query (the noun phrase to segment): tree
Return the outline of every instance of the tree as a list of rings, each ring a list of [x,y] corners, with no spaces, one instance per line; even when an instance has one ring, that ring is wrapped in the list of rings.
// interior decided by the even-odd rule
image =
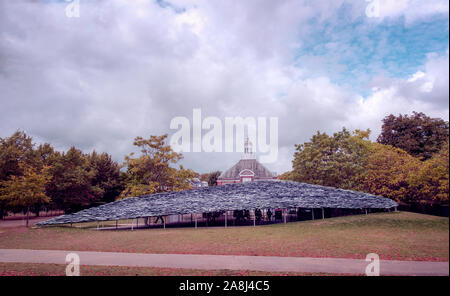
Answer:
[[[368,138],[371,130],[364,131],[356,130],[352,134],[344,128],[343,130],[335,134],[331,137],[324,133],[319,132],[312,137],[310,141],[300,145],[296,145],[296,151],[294,155],[293,168],[290,177],[295,181],[347,189],[359,190],[361,187],[361,181],[365,172],[365,168],[369,154],[369,148],[370,142]]]
[[[294,180],[293,174],[292,171],[287,171],[289,172],[286,172],[278,176],[278,179],[281,180],[291,181]]]
[[[92,186],[100,188],[103,192],[101,200],[106,203],[114,201],[120,194],[123,189],[120,182],[120,167],[117,162],[113,161],[110,155],[106,153],[98,154],[95,150],[87,157],[89,158],[90,166],[94,173],[94,175],[91,181]]]
[[[55,159],[58,155],[55,151],[53,147],[48,143],[43,143],[45,144],[40,144],[36,150],[35,148],[34,154],[35,156],[33,165],[36,169],[40,170],[44,167],[46,167],[50,168]],[[40,215],[40,212],[45,204],[37,203],[31,207],[31,212],[34,212],[37,217]],[[50,206],[52,207],[55,205],[51,203],[50,202]]]
[[[30,167],[26,167],[22,166],[23,175],[13,175],[6,181],[1,181],[0,194],[0,199],[4,201],[9,205],[13,207],[22,207],[26,209],[26,225],[28,228],[29,222],[29,218],[30,208],[38,204],[45,204],[50,202],[50,198],[46,194],[45,186],[49,179],[48,168],[43,168],[42,172]]]
[[[35,156],[33,150],[32,138],[28,136],[22,131],[17,131],[12,135],[4,139],[0,138],[0,182],[9,180],[13,176],[22,176],[24,172],[23,171],[24,164],[31,165],[35,160]],[[8,207],[5,201],[0,199],[0,219],[8,212]]]
[[[184,167],[180,165],[180,167],[178,170],[174,168],[170,168],[170,173],[171,177],[168,182],[168,186],[169,190],[174,191],[180,191],[190,189],[192,188],[192,185],[187,181],[193,178],[195,178],[199,175],[197,173],[189,169],[184,169]]]
[[[47,192],[57,206],[67,212],[73,212],[88,207],[94,203],[99,202],[105,191],[97,185],[93,185],[93,181],[96,175],[96,171],[90,165],[89,157],[73,146],[65,153],[58,153],[58,156],[54,158],[52,165],[49,170],[51,177],[50,181],[47,185]]]
[[[447,142],[438,153],[437,153],[430,159],[424,162],[423,163],[418,171],[411,175],[408,181],[413,189],[415,202],[424,203],[448,203],[449,199],[449,143]]]
[[[367,169],[363,183],[364,187],[364,191],[377,195],[379,195],[399,201],[409,202],[414,200],[414,192],[409,183],[410,178],[420,169],[421,163],[419,159],[413,157],[403,150],[398,148],[373,142],[371,146],[371,152],[368,160]]]
[[[57,154],[52,146],[48,143],[44,143],[44,144],[39,145],[35,152],[37,158],[39,163],[46,166],[49,166],[57,155]]]
[[[221,175],[221,171],[214,171],[208,175],[207,182],[208,182],[208,186],[217,186],[217,181],[220,175]]]
[[[138,137],[134,140],[134,145],[140,148],[141,156],[135,157],[133,153],[125,157],[124,165],[127,169],[125,180],[126,184],[124,191],[121,192],[120,198],[150,194],[158,192],[182,190],[190,187],[188,183],[187,179],[195,176],[190,173],[196,174],[191,171],[185,171],[182,167],[178,170],[170,166],[182,159],[182,155],[173,151],[171,147],[166,144],[167,134],[160,136],[150,136],[149,140]]]
[[[449,135],[449,123],[439,118],[430,118],[423,113],[413,112],[412,116],[404,115],[395,116],[391,114],[383,119],[382,131],[377,140],[380,144],[390,145],[401,149],[416,157],[426,160],[432,157],[432,155],[438,152],[448,139]]]
[[[210,173],[203,173],[199,175],[199,179],[202,181],[208,182],[208,179],[210,175]]]
[[[25,163],[31,165],[34,161],[35,156],[33,148],[32,138],[28,136],[22,131],[16,131],[13,135],[9,137],[4,139],[0,138],[0,180],[7,180],[9,176],[16,175],[22,175],[23,173],[22,168],[20,164]]]

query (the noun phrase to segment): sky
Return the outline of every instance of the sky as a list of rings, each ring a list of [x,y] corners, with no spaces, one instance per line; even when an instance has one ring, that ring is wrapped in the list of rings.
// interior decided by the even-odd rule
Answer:
[[[68,17],[65,10],[69,4],[62,0],[0,0],[0,137],[7,137],[19,128],[29,134],[37,143],[48,142],[61,151],[74,146],[86,152],[93,150],[110,153],[118,162],[135,149],[132,144],[136,136],[146,137],[177,132],[169,128],[173,117],[182,116],[192,119],[193,108],[200,108],[204,117],[278,117],[278,160],[265,166],[279,174],[291,169],[295,144],[306,142],[318,131],[333,133],[343,129],[372,129],[371,139],[376,140],[384,117],[390,114],[410,114],[413,110],[449,121],[449,1],[433,0],[263,0],[157,0],[79,0],[80,17]],[[191,153],[184,153],[183,166],[202,173],[230,168],[240,157],[240,153]],[[377,14],[367,11],[367,7],[376,4]]]

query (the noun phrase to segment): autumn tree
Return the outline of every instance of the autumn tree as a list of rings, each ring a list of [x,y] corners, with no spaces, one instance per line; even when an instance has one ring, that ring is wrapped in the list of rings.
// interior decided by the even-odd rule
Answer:
[[[433,157],[422,163],[422,164],[419,170],[410,176],[408,180],[413,191],[413,197],[415,202],[424,203],[448,203],[449,199],[449,143],[447,141],[439,152],[433,155]]]
[[[280,180],[290,181],[294,180],[293,173],[290,171],[284,173],[279,175],[278,178]]]
[[[45,144],[40,144],[37,148],[35,152],[35,156],[36,156],[38,160],[37,160],[40,165],[48,166],[52,165],[51,164],[58,155],[52,146],[48,143],[43,143]]]
[[[410,155],[404,150],[394,147],[377,143],[372,143],[370,150],[370,155],[368,159],[367,169],[363,183],[364,187],[364,191],[377,195],[384,196],[398,201],[409,202],[414,199],[414,193],[413,189],[410,185],[409,180],[421,167],[421,161]]]
[[[12,175],[8,180],[0,182],[0,199],[8,205],[14,207],[20,207],[26,209],[26,225],[28,228],[29,222],[29,217],[30,209],[37,204],[41,205],[49,203],[50,199],[47,195],[45,186],[50,178],[48,174],[48,168],[44,167],[40,172],[34,168],[21,165],[22,175]]]
[[[169,168],[171,177],[168,182],[166,186],[168,190],[173,191],[178,191],[190,189],[193,187],[191,185],[187,180],[198,177],[198,173],[194,172],[193,170],[187,169],[180,165],[179,169],[171,168]]]
[[[0,138],[0,182],[7,181],[13,176],[23,176],[23,168],[27,166],[31,166],[35,159],[33,148],[32,138],[22,131],[16,131],[14,134],[6,138]],[[3,199],[0,199],[0,218],[7,214],[8,208],[7,202]]]
[[[382,131],[377,140],[380,144],[390,145],[401,149],[416,157],[426,160],[432,157],[433,154],[438,152],[448,139],[449,135],[449,123],[439,118],[430,118],[423,113],[413,112],[412,116],[404,115],[395,116],[391,114],[383,119]]]
[[[160,136],[150,136],[149,140],[138,136],[134,141],[134,145],[140,149],[140,156],[136,157],[133,152],[125,158],[124,166],[127,168],[126,185],[124,190],[121,194],[121,198],[151,194],[156,192],[171,191],[188,188],[188,183],[187,179],[193,177],[190,172],[186,171],[182,168],[178,170],[170,166],[175,164],[182,159],[182,155],[173,151],[171,147],[166,142],[168,134]]]
[[[32,137],[27,136],[25,132],[21,131],[17,131],[11,136],[4,139],[0,138],[0,180],[7,180],[9,176],[16,175],[22,175],[23,173],[22,168],[26,166],[21,166],[21,164],[27,164],[29,165],[34,162],[35,155],[33,149]]]
[[[293,166],[293,170],[290,177],[295,181],[347,189],[359,190],[361,187],[361,181],[365,172],[365,168],[369,154],[368,147],[370,143],[368,139],[371,130],[364,131],[356,130],[353,134],[344,128],[343,130],[330,136],[325,133],[318,133],[312,137],[310,141],[300,145],[296,145],[296,151],[294,155]]]

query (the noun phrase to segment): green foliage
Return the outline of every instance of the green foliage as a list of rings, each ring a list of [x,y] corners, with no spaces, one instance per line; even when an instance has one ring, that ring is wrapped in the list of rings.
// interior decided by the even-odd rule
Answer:
[[[382,131],[377,140],[380,144],[390,145],[404,150],[413,156],[418,157],[424,160],[431,158],[433,154],[437,153],[448,140],[449,134],[449,123],[439,118],[430,118],[423,113],[413,112],[413,116],[403,115],[395,116],[391,114],[383,119]]]
[[[331,137],[324,133],[319,132],[312,137],[310,141],[300,145],[296,145],[296,151],[294,155],[293,166],[293,170],[287,177],[291,180],[313,184],[336,187],[340,188],[357,190],[361,188],[361,178],[364,173],[369,153],[369,148],[370,142],[368,138],[370,131],[361,131],[357,130],[352,134],[344,128],[343,130],[335,134]]]
[[[441,145],[441,149],[430,158],[424,161],[399,148],[378,143],[373,143],[368,140],[369,131],[363,132],[356,130],[353,135],[344,129],[331,137],[324,133],[317,132],[310,141],[300,145],[296,145],[297,150],[294,156],[293,171],[282,174],[278,179],[291,180],[308,183],[362,191],[391,198],[399,202],[412,203],[448,203],[449,191],[449,148],[448,140]]]
[[[364,191],[374,194],[388,197],[397,201],[409,201],[413,200],[413,189],[408,181],[419,169],[421,165],[420,161],[401,149],[376,143],[373,143],[370,150],[371,153],[367,164],[366,171],[363,183],[364,187]]]
[[[117,162],[113,161],[110,155],[106,153],[99,154],[94,151],[88,156],[90,164],[90,169],[94,171],[94,175],[91,181],[91,183],[94,187],[98,188],[103,192],[101,200],[106,203],[114,201],[120,194],[123,189],[123,187],[120,182],[120,167]]]
[[[27,165],[31,165],[34,161],[34,157],[32,139],[23,132],[21,131],[16,131],[12,136],[5,138],[0,138],[0,183],[8,180],[13,176],[23,176],[23,168]],[[12,207],[6,199],[0,197],[0,218],[7,214],[7,211]],[[1,188],[9,183],[2,183],[5,185],[0,185]]]
[[[99,201],[104,192],[98,185],[93,185],[96,172],[90,165],[89,157],[73,146],[65,153],[63,153],[56,157],[50,168],[51,179],[47,187],[47,192],[54,202],[59,208],[70,212],[79,210],[92,204]]]
[[[120,172],[120,166],[106,153],[99,154],[94,151],[92,154],[85,154],[73,147],[65,153],[56,152],[49,143],[40,144],[36,149],[31,138],[21,131],[17,131],[10,137],[0,140],[0,188],[1,192],[0,199],[0,218],[9,211],[21,211],[25,208],[38,214],[43,205],[68,211],[75,211],[98,203],[113,201],[121,193]],[[25,184],[33,189],[32,182],[36,182],[35,186],[41,186],[41,180],[44,180],[45,195],[51,198],[50,204],[43,199],[35,199],[36,195],[32,195],[37,202],[27,202],[25,206],[12,192],[15,187],[19,193],[23,191],[19,184]],[[45,170],[45,179],[39,179],[36,175],[42,174]]]
[[[176,191],[190,188],[187,178],[194,178],[196,174],[192,171],[183,169],[183,166],[178,170],[169,165],[175,164],[182,159],[182,155],[173,151],[170,146],[166,144],[167,134],[160,136],[150,136],[149,140],[138,137],[134,140],[134,145],[140,148],[141,156],[135,157],[133,152],[125,158],[124,165],[127,169],[125,180],[126,180],[126,185],[119,198],[123,198],[166,191]]]
[[[294,181],[294,179],[293,172],[291,171],[287,171],[289,172],[286,172],[278,176],[278,179],[281,180],[290,181]]]
[[[38,204],[40,205],[45,204],[50,202],[50,198],[46,194],[45,186],[49,179],[48,168],[44,167],[42,171],[29,167],[21,166],[22,175],[12,175],[8,180],[0,182],[0,200],[4,202],[11,207],[21,207],[26,209],[27,217],[27,227],[28,225],[28,220],[30,208]]]
[[[4,139],[0,138],[0,180],[7,180],[10,176],[17,175],[22,175],[23,173],[21,164],[25,164],[30,165],[35,161],[35,155],[33,149],[32,138],[28,136],[22,131],[17,131],[11,136]]]
[[[422,164],[418,171],[411,175],[408,181],[414,190],[413,197],[416,202],[424,203],[429,202],[448,203],[449,199],[449,143],[447,142],[438,153],[436,153],[433,157]]]

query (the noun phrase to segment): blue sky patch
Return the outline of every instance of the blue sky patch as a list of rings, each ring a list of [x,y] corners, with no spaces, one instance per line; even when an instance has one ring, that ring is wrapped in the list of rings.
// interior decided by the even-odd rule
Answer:
[[[440,16],[406,25],[403,18],[391,19],[386,19],[381,22],[372,20],[364,16],[351,20],[348,10],[342,9],[337,17],[323,22],[313,19],[309,24],[313,31],[310,35],[302,38],[302,46],[296,57],[296,64],[305,66],[309,70],[314,69],[310,75],[314,76],[327,75],[336,83],[348,87],[365,95],[370,93],[369,83],[374,76],[381,75],[399,78],[405,78],[424,68],[429,53],[445,54],[448,48],[449,40],[449,18]],[[314,60],[318,67],[309,67],[308,60]]]

